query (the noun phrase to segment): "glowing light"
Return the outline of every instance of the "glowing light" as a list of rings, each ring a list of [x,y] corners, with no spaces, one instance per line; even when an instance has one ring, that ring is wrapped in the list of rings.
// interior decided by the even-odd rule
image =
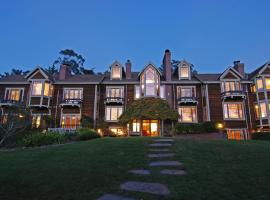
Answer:
[[[224,127],[222,123],[217,123],[217,127],[218,129],[222,129]]]
[[[100,135],[101,132],[101,129],[97,129],[97,131]]]
[[[19,118],[23,118],[23,114],[22,116],[20,113]]]

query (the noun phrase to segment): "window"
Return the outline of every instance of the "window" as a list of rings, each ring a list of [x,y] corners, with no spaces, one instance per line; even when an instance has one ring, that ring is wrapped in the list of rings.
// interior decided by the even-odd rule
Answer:
[[[178,110],[180,116],[179,121],[180,122],[184,122],[188,123],[197,122],[197,116],[196,107],[188,106],[190,107],[179,107]]]
[[[69,99],[80,99],[78,100],[82,99],[82,97],[83,89],[78,88],[74,88],[70,89],[72,88],[66,89],[68,88],[64,88],[64,99],[68,100]]]
[[[257,82],[257,86],[258,90],[264,89],[263,88],[263,83],[262,78],[259,78],[255,81]]]
[[[61,125],[62,128],[72,128],[74,129],[79,127],[80,125],[80,121],[81,119],[80,114],[62,114]]]
[[[189,79],[190,77],[190,67],[185,64],[184,64],[180,66],[179,69],[179,79]]]
[[[178,98],[183,97],[194,97],[196,96],[195,87],[186,86],[182,87],[183,86],[179,87],[178,86],[177,92]]]
[[[123,95],[124,91],[123,87],[119,87],[111,88],[113,87],[108,87],[107,89],[106,96],[109,97],[114,97],[112,98],[119,97],[123,97],[124,95],[124,93]]]
[[[24,89],[22,88],[7,88],[6,91],[5,100],[18,101],[22,101],[23,97],[23,95]]]
[[[160,97],[164,99],[166,98],[165,93],[165,85],[161,85],[160,88]]]
[[[238,129],[240,130],[227,130],[227,134],[228,140],[243,140],[247,137],[246,134],[246,130]]]
[[[252,85],[251,88],[251,92],[254,93],[256,92],[256,89],[255,85]]]
[[[44,86],[44,96],[50,96],[50,84],[49,83],[45,83]]]
[[[140,92],[140,87],[141,86],[137,85],[135,87],[135,99],[139,99],[141,95]]]
[[[255,114],[256,118],[259,118],[260,114],[259,116],[259,108],[258,104],[255,104],[254,108],[255,106]]]
[[[223,92],[230,91],[239,91],[240,89],[240,82],[230,81],[225,81],[227,82],[222,82],[222,90]]]
[[[132,132],[140,132],[140,121],[138,120],[133,120],[132,125]]]
[[[159,93],[159,76],[156,70],[152,67],[147,67],[144,72],[141,76],[141,90],[143,95],[146,96],[157,96]]]
[[[43,82],[39,81],[34,81],[32,85],[32,95],[35,96],[41,96],[42,94],[42,92]]]
[[[111,70],[111,79],[121,79],[121,67],[112,67]]]
[[[260,105],[261,117],[263,118],[267,117],[266,104],[265,102],[262,102],[258,104]]]
[[[224,103],[223,107],[224,119],[244,119],[243,112],[243,104],[241,103]]]
[[[41,115],[33,115],[32,118],[32,127],[35,128],[40,128],[41,120]]]
[[[270,78],[265,78],[265,83],[267,91],[268,90],[270,90]]]
[[[124,128],[118,127],[110,127],[109,130],[116,135],[120,136],[124,134],[123,129]]]
[[[123,111],[123,107],[117,107],[113,106],[115,107],[106,107],[106,121],[117,121],[118,119],[121,115]]]

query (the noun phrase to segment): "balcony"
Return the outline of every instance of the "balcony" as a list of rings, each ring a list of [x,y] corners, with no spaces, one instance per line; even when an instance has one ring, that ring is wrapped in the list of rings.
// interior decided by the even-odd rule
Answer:
[[[65,107],[81,107],[82,103],[82,99],[64,99],[60,104],[60,106]]]
[[[244,91],[240,90],[236,90],[232,91],[226,91],[221,93],[221,98],[225,100],[242,100],[246,98],[246,95]]]
[[[21,102],[14,100],[10,100],[0,99],[0,106],[12,106]]]
[[[198,103],[198,98],[196,97],[181,97],[176,101],[178,101],[178,105],[197,105]]]
[[[105,100],[104,104],[105,103],[107,105],[122,105],[124,102],[124,98],[122,97],[106,97]]]

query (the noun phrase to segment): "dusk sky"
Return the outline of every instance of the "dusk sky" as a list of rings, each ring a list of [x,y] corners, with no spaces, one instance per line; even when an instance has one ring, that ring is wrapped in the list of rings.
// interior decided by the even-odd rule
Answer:
[[[72,49],[86,57],[85,67],[93,67],[97,71],[105,71],[115,60],[119,60],[123,65],[128,58],[132,61],[133,69],[140,70],[150,61],[160,67],[165,49],[170,49],[172,53],[172,58],[177,60],[185,59],[194,65],[196,70],[202,73],[209,72],[221,72],[235,60],[239,59],[246,64],[246,70],[250,72],[270,59],[270,0],[264,0],[243,1],[229,0],[220,1],[214,0],[192,0],[180,1],[164,0],[160,1],[154,0],[80,0],[72,1],[48,0],[44,1],[30,0],[8,0],[0,2],[0,74],[13,68],[20,68],[26,70],[32,69],[36,66],[49,67],[58,56],[59,51],[67,48]]]

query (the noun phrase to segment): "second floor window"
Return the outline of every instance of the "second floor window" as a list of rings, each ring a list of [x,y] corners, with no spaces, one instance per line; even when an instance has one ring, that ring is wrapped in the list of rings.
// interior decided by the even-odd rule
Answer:
[[[82,98],[83,93],[82,89],[78,88],[70,89],[72,88],[66,89],[68,88],[64,89],[64,99],[76,99],[81,100]]]
[[[109,106],[107,106],[106,109],[106,114],[105,112],[106,118],[105,116],[106,120],[107,121],[117,121],[120,116],[122,115],[123,111],[123,107]]]
[[[106,97],[112,97],[114,98],[119,97],[123,98],[124,96],[124,88],[122,87],[109,87],[107,88]]]
[[[266,78],[265,79],[265,86],[267,90],[270,90],[270,78],[268,77]]]
[[[222,82],[222,91],[224,92],[233,91],[237,91],[241,90],[240,82],[230,81],[225,81],[227,82]]]
[[[157,72],[154,68],[150,66],[151,67],[146,68],[144,72],[141,76],[141,87],[142,95],[145,96],[157,96],[159,93],[160,86],[159,83],[159,76]]]
[[[111,70],[111,79],[121,79],[121,67],[112,67]]]
[[[180,67],[180,79],[189,79],[189,67],[187,66],[184,66]]]
[[[137,84],[135,87],[135,99],[139,99],[141,95],[140,88],[139,84],[138,86]]]
[[[244,119],[243,108],[243,104],[241,103],[224,103],[223,108],[224,119],[230,119],[235,120],[239,119],[240,120]]]
[[[33,81],[32,86],[32,96],[43,96],[41,95],[47,96],[51,96],[52,92],[52,86],[48,83],[41,81]]]
[[[196,96],[195,87],[178,87],[177,94],[178,92],[177,96],[178,94],[178,98],[183,97],[194,97]]]
[[[264,89],[263,88],[263,83],[262,78],[258,78],[256,81],[258,90]]]
[[[21,88],[8,88],[7,90],[6,88],[6,93],[5,100],[18,101],[22,101],[23,95],[23,89]]]

